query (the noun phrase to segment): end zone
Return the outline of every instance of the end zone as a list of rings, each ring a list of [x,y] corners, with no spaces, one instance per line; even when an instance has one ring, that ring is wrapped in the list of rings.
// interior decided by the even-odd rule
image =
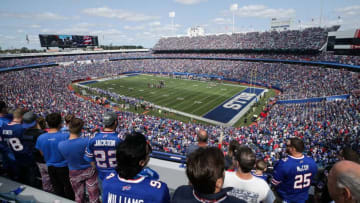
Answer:
[[[204,118],[216,121],[224,124],[228,126],[231,125],[235,124],[236,121],[249,110],[253,103],[254,103],[259,100],[259,97],[264,94],[266,90],[261,88],[248,88],[235,95],[231,98],[224,102],[220,105],[203,116]]]

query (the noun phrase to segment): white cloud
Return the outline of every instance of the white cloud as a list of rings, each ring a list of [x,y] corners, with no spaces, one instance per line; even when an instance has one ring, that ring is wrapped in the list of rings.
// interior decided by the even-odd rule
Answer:
[[[341,13],[342,15],[351,16],[356,15],[360,15],[360,5],[353,5],[355,6],[350,6],[342,8],[336,9],[336,11]]]
[[[268,18],[286,18],[295,16],[296,11],[294,10],[296,9],[286,9],[280,8],[274,9],[276,8],[270,8],[264,5],[247,5],[237,9],[236,15],[242,17],[249,17]],[[231,12],[230,10],[227,12]]]
[[[124,29],[127,30],[142,30],[146,28],[142,25],[138,25],[140,26],[124,26]]]
[[[216,18],[211,21],[217,24],[231,24],[232,22],[232,20],[227,18],[223,18],[219,17],[221,18]]]
[[[106,35],[104,36],[111,35],[116,35],[120,37],[125,35],[122,32],[122,31],[115,29],[108,29],[106,30],[96,30],[91,32],[91,34],[100,35]]]
[[[76,24],[72,27],[75,27],[88,28],[97,26],[98,25],[86,22],[83,22],[81,23]]]
[[[136,22],[154,20],[159,19],[159,17],[157,16],[152,16],[134,12],[128,11],[121,9],[113,9],[106,7],[102,7],[100,8],[88,8],[83,10],[83,13],[93,16],[96,16],[108,18],[116,18],[125,21],[131,21]]]
[[[35,29],[38,28],[41,28],[41,26],[37,24],[33,24],[28,27],[33,28]]]
[[[153,21],[155,22],[151,22],[147,25],[152,26],[159,26],[162,24],[158,21]]]
[[[208,0],[175,0],[175,2],[182,4],[188,5],[192,5],[197,4],[202,2],[206,2]]]
[[[43,20],[65,20],[69,18],[50,12],[36,13],[14,13],[4,12],[0,12],[0,16],[4,17],[15,18],[24,18],[32,20],[32,19]]]

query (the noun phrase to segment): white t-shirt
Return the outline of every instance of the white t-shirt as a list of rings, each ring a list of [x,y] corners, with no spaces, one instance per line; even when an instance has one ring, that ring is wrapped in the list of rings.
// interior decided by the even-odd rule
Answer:
[[[234,196],[240,199],[244,200],[249,203],[258,203],[262,202],[267,203],[273,203],[275,199],[275,197],[269,186],[263,179],[259,178],[253,176],[252,178],[248,180],[240,179],[236,174],[236,172],[230,172],[226,171],[225,176],[224,184],[223,187],[233,187],[234,189],[229,192],[228,191],[228,195]]]

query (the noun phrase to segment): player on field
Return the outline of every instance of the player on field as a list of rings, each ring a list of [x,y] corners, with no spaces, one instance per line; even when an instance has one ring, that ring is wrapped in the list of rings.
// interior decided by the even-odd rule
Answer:
[[[114,171],[117,164],[116,161],[116,147],[121,140],[118,135],[115,131],[118,125],[118,119],[116,114],[112,112],[109,112],[104,115],[103,119],[104,129],[100,132],[95,135],[89,142],[86,148],[84,159],[90,162],[97,167],[98,173],[100,180],[100,184],[103,179],[109,174]]]
[[[286,144],[286,150],[289,156],[279,161],[277,165],[275,165],[272,183],[275,187],[278,194],[280,198],[282,198],[283,202],[293,202],[300,203],[305,202],[308,198],[308,192],[313,180],[313,179],[317,172],[317,166],[315,162],[312,158],[303,155],[304,147],[304,143],[301,139],[297,138],[290,138]]]
[[[110,203],[144,202],[157,203],[170,202],[169,190],[166,184],[160,181],[157,181],[150,178],[138,175],[138,174],[147,164],[150,158],[151,148],[147,142],[145,136],[139,133],[134,132],[134,133],[127,135],[124,141],[119,144],[116,151],[116,155],[117,163],[116,172],[112,173],[105,178],[103,182],[103,202]]]
[[[89,195],[89,202],[94,203],[100,202],[99,197],[100,193],[98,188],[97,173],[96,168],[91,166],[91,164],[84,159],[85,149],[88,143],[89,138],[81,138],[81,133],[84,123],[81,119],[77,118],[73,118],[68,123],[70,135],[69,140],[61,141],[58,146],[59,150],[68,163],[70,180],[73,189],[75,194],[75,198],[76,202],[80,203],[85,202],[84,196],[86,187]]]
[[[56,194],[63,197],[74,200],[74,193],[71,185],[69,179],[69,170],[67,166],[67,162],[61,154],[58,148],[58,144],[62,141],[69,139],[69,134],[64,134],[59,131],[62,125],[62,121],[60,113],[52,113],[46,116],[46,120],[49,128],[47,133],[42,134],[38,138],[35,146],[43,155],[45,160],[48,167],[48,171],[51,183],[53,187]]]

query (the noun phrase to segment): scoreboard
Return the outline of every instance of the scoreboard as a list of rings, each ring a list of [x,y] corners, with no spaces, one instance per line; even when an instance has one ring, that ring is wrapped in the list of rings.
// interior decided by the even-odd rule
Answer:
[[[40,34],[39,36],[41,47],[50,47],[71,48],[78,48],[90,46],[98,46],[98,37],[96,36],[82,35],[50,35]]]
[[[355,53],[355,52],[360,53],[360,29],[354,29],[350,30],[333,32],[328,32],[327,49],[329,51],[342,51],[342,52],[346,51],[350,52]]]

